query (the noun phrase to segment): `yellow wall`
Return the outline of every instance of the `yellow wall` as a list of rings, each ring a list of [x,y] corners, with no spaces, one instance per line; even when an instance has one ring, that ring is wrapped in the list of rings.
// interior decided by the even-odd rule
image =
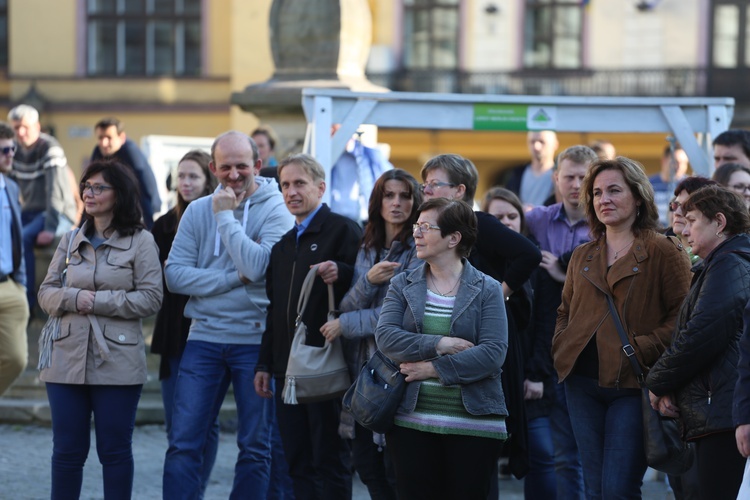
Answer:
[[[212,0],[203,4],[209,8],[206,14],[206,20],[207,28],[203,31],[208,34],[206,53],[208,55],[204,70],[206,75],[213,76],[227,77],[231,72],[231,59],[232,49],[231,31],[228,27],[230,18],[232,14],[232,0]]]
[[[9,59],[10,63],[9,74],[14,75],[72,75],[76,72],[77,14],[77,0],[8,0],[9,44]]]

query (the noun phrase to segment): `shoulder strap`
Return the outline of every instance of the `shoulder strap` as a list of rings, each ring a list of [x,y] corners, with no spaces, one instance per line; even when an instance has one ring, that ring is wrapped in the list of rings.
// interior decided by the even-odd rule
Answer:
[[[629,341],[616,309],[611,295],[607,293],[606,296],[611,315],[622,344],[623,344],[623,351],[630,362],[639,384],[643,387],[645,382],[645,377],[643,372],[635,355],[635,350]]]
[[[313,266],[306,276],[301,289],[297,307],[297,322],[299,322],[306,308],[312,289],[314,281],[317,275],[318,266]],[[333,286],[329,283],[328,288],[328,298],[329,312],[334,310],[335,306]]]

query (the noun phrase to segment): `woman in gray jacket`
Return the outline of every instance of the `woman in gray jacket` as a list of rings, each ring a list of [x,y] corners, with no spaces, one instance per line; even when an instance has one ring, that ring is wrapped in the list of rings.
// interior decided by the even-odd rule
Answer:
[[[392,277],[397,274],[413,270],[419,264],[412,234],[412,226],[417,218],[417,211],[421,201],[421,195],[417,181],[412,175],[402,169],[391,169],[382,174],[376,182],[370,198],[368,220],[362,245],[357,255],[351,288],[344,297],[339,307],[341,314],[339,318],[325,324],[320,330],[329,342],[342,335],[345,340],[346,355],[352,378],[356,379],[361,367],[372,355],[376,349],[374,336],[381,307]],[[342,412],[340,431],[343,437],[352,439],[352,449],[354,466],[373,500],[396,499],[391,479],[383,453],[384,439],[356,423],[350,415]]]
[[[500,376],[508,345],[507,322],[501,285],[494,279],[476,270],[465,258],[475,242],[477,231],[476,217],[470,206],[462,201],[434,198],[421,205],[418,221],[413,228],[417,256],[426,262],[416,270],[395,276],[382,307],[376,333],[377,344],[381,351],[399,365],[407,383],[406,392],[395,417],[394,426],[386,435],[389,453],[395,465],[398,499],[442,498],[487,499],[492,472],[503,440],[507,438],[505,419],[507,414]]]
[[[61,318],[60,332],[51,343],[51,352],[43,353],[40,379],[46,383],[53,429],[52,478],[51,498],[79,498],[83,468],[90,446],[90,425],[92,412],[94,416],[98,456],[103,468],[104,496],[107,500],[118,498],[130,499],[134,468],[131,443],[137,405],[146,375],[145,349],[140,320],[158,311],[162,298],[162,277],[157,248],[150,232],[143,228],[137,182],[127,167],[119,163],[98,161],[89,165],[81,180],[80,190],[85,208],[81,228],[62,237],[39,293],[39,304],[46,313]],[[65,263],[69,247],[70,259]]]

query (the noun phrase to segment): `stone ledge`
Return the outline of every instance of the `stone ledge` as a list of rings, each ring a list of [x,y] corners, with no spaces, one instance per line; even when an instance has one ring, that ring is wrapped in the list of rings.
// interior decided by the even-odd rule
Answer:
[[[0,423],[51,425],[51,418],[49,404],[46,399],[23,399],[3,397],[0,401]],[[159,424],[164,424],[164,412],[161,400],[150,397],[140,399],[136,416],[136,425]],[[237,418],[236,407],[232,397],[222,405],[220,413],[220,420],[227,421]]]

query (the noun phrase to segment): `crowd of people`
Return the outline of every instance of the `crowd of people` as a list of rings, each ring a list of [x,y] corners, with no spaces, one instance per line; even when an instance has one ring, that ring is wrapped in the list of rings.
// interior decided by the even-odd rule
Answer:
[[[475,211],[479,173],[469,158],[445,153],[426,160],[420,171],[421,183],[404,169],[388,168],[371,183],[365,227],[321,202],[329,187],[323,167],[309,154],[294,154],[278,161],[272,156],[277,139],[270,128],[219,134],[208,153],[194,149],[182,157],[172,178],[177,203],[154,221],[161,205],[151,169],[116,118],[104,118],[95,125],[98,145],[79,182],[74,182],[60,144],[40,130],[38,112],[21,104],[0,127],[0,395],[27,365],[26,324],[35,303],[54,320],[40,356],[40,379],[45,383],[53,419],[52,498],[78,498],[88,452],[92,414],[105,498],[131,498],[134,468],[131,444],[136,411],[146,373],[146,349],[141,320],[157,314],[150,350],[161,357],[159,370],[167,431],[162,494],[165,499],[202,498],[217,454],[220,408],[231,383],[237,407],[237,460],[231,498],[347,499],[355,469],[373,499],[497,498],[498,458],[507,457],[507,472],[524,478],[526,499],[638,498],[647,466],[642,426],[642,388],[647,387],[652,407],[665,417],[680,419],[683,439],[695,444],[695,465],[682,475],[668,477],[677,499],[734,499],[739,491],[750,446],[750,285],[750,133],[732,129],[714,138],[714,178],[689,175],[685,152],[673,141],[664,150],[661,172],[649,178],[639,162],[617,155],[608,141],[568,147],[556,155],[559,141],[552,130],[527,134],[531,162],[511,170],[505,182],[488,190]],[[352,382],[377,349],[397,364],[408,385],[389,430],[383,435],[363,427],[343,408],[338,395],[297,405],[281,397],[294,333],[300,322],[306,325],[308,346],[341,343]],[[34,246],[59,243],[38,293],[34,288]],[[303,315],[296,313],[305,276],[314,265],[318,271]],[[336,318],[328,314],[329,289],[337,307]],[[622,322],[629,343],[624,349],[616,319]],[[633,370],[631,355],[648,375],[644,378]]]

